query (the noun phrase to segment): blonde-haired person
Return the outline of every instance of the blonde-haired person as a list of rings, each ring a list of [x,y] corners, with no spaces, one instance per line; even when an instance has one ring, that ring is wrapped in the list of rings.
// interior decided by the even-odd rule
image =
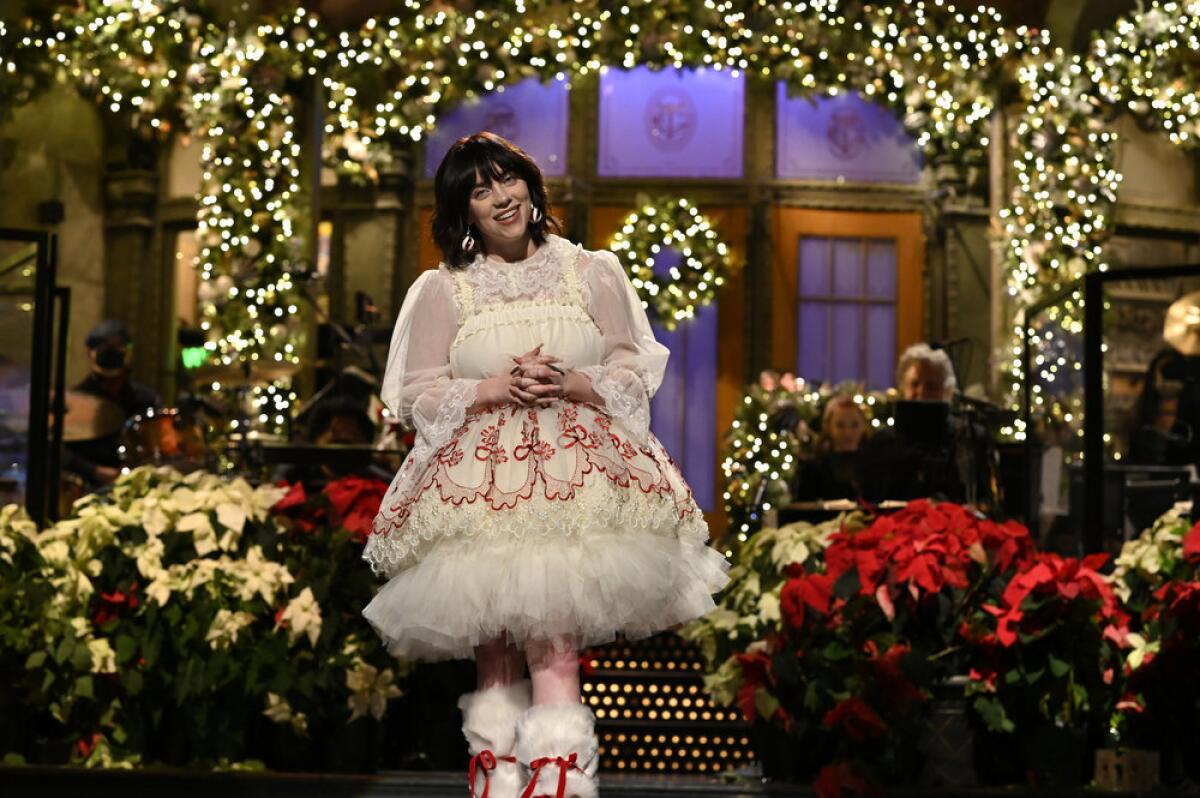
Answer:
[[[860,499],[862,495],[859,452],[868,437],[869,423],[861,406],[849,395],[838,395],[831,398],[825,406],[815,448],[815,456],[804,462],[798,472],[794,495],[797,500]]]

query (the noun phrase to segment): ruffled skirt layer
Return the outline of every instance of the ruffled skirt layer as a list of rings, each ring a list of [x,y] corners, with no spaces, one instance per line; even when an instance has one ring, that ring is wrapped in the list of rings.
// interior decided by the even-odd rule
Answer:
[[[504,635],[517,646],[533,640],[573,639],[580,647],[605,643],[621,633],[629,637],[645,636],[704,614],[714,606],[711,596],[725,586],[726,559],[707,546],[708,528],[679,471],[655,439],[638,446],[604,414],[586,405],[566,404],[533,410],[508,407],[472,414],[457,435],[406,477],[403,468],[386,499],[365,557],[390,578],[363,612],[395,656],[426,660],[471,657],[475,646]]]

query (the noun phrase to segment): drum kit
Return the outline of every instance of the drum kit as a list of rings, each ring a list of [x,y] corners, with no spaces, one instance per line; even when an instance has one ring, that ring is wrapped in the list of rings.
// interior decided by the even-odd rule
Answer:
[[[118,404],[103,397],[71,389],[65,393],[63,403],[63,443],[76,444],[116,437],[122,467],[169,466],[185,473],[203,469],[242,473],[246,477],[265,476],[271,468],[291,464],[331,465],[346,468],[386,459],[394,469],[405,450],[391,444],[382,449],[376,446],[327,445],[323,446],[290,442],[287,436],[252,431],[227,433],[214,431],[225,426],[221,419],[230,417],[239,418],[238,429],[251,429],[247,418],[220,407],[220,393],[214,402],[206,399],[181,402],[182,406],[148,410],[127,419]],[[294,375],[299,368],[292,364],[266,363],[260,366],[201,366],[191,372],[193,384],[208,385],[229,392],[226,396],[234,408],[243,406],[248,389]],[[86,484],[76,476],[64,473],[61,492],[66,503],[88,492]],[[301,412],[318,402],[329,391],[321,391],[301,408]],[[350,369],[357,378],[374,380],[359,369]]]

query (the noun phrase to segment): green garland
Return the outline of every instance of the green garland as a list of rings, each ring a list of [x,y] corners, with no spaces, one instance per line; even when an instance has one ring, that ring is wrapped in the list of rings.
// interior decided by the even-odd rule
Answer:
[[[639,196],[640,209],[630,213],[610,242],[610,248],[622,262],[643,304],[666,329],[672,330],[681,322],[694,317],[697,310],[713,302],[717,291],[732,273],[734,266],[728,247],[719,237],[710,220],[685,198],[673,199],[662,197],[652,199]],[[670,270],[670,280],[654,273],[655,258],[663,248],[674,249],[682,255],[682,263]]]
[[[1095,38],[1085,57],[1069,57],[1037,31],[1007,29],[992,8],[964,11],[937,0],[878,5],[821,0],[731,0],[693,4],[631,0],[615,8],[601,0],[522,0],[510,6],[462,11],[444,4],[407,0],[388,17],[370,20],[357,32],[336,31],[294,2],[253,21],[222,19],[207,5],[181,0],[82,0],[78,11],[0,28],[0,93],[6,108],[28,101],[57,72],[149,136],[187,128],[205,141],[200,205],[205,250],[199,266],[209,286],[203,311],[213,351],[224,362],[252,360],[297,361],[302,340],[290,267],[298,256],[307,203],[299,189],[299,146],[292,136],[298,99],[319,78],[326,98],[324,160],[344,173],[371,176],[397,147],[419,141],[442,113],[471,97],[524,78],[587,75],[608,66],[709,67],[784,79],[791,93],[809,96],[850,87],[896,110],[932,163],[950,161],[969,174],[983,169],[995,96],[1012,95],[1023,109],[1013,143],[1017,178],[1003,221],[1011,301],[1026,304],[1084,271],[1102,268],[1119,177],[1105,119],[1124,108],[1157,125],[1181,145],[1194,146],[1200,134],[1199,70],[1192,54],[1200,47],[1200,18],[1195,3],[1155,2]],[[1005,374],[1022,374],[1018,351],[1012,344],[1001,353]],[[283,394],[268,411],[284,412],[289,398]]]

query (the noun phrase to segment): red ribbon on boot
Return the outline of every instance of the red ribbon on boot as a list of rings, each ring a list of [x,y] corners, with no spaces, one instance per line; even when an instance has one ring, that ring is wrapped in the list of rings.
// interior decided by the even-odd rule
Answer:
[[[526,789],[520,798],[565,798],[566,783],[568,770],[577,768],[577,753],[571,753],[568,758],[556,757],[546,757],[534,760],[530,763],[531,773],[531,779]],[[533,793],[538,783],[541,770],[546,766],[551,764],[557,764],[559,768],[559,775],[556,793],[553,797],[548,795],[534,796]]]
[[[490,786],[490,772],[495,770],[498,766],[498,760],[514,763],[518,760],[513,756],[504,756],[497,758],[493,752],[485,749],[471,759],[469,765],[469,775],[471,791],[471,798],[488,798]],[[475,788],[477,768],[483,774],[484,782],[482,794],[477,796]]]

